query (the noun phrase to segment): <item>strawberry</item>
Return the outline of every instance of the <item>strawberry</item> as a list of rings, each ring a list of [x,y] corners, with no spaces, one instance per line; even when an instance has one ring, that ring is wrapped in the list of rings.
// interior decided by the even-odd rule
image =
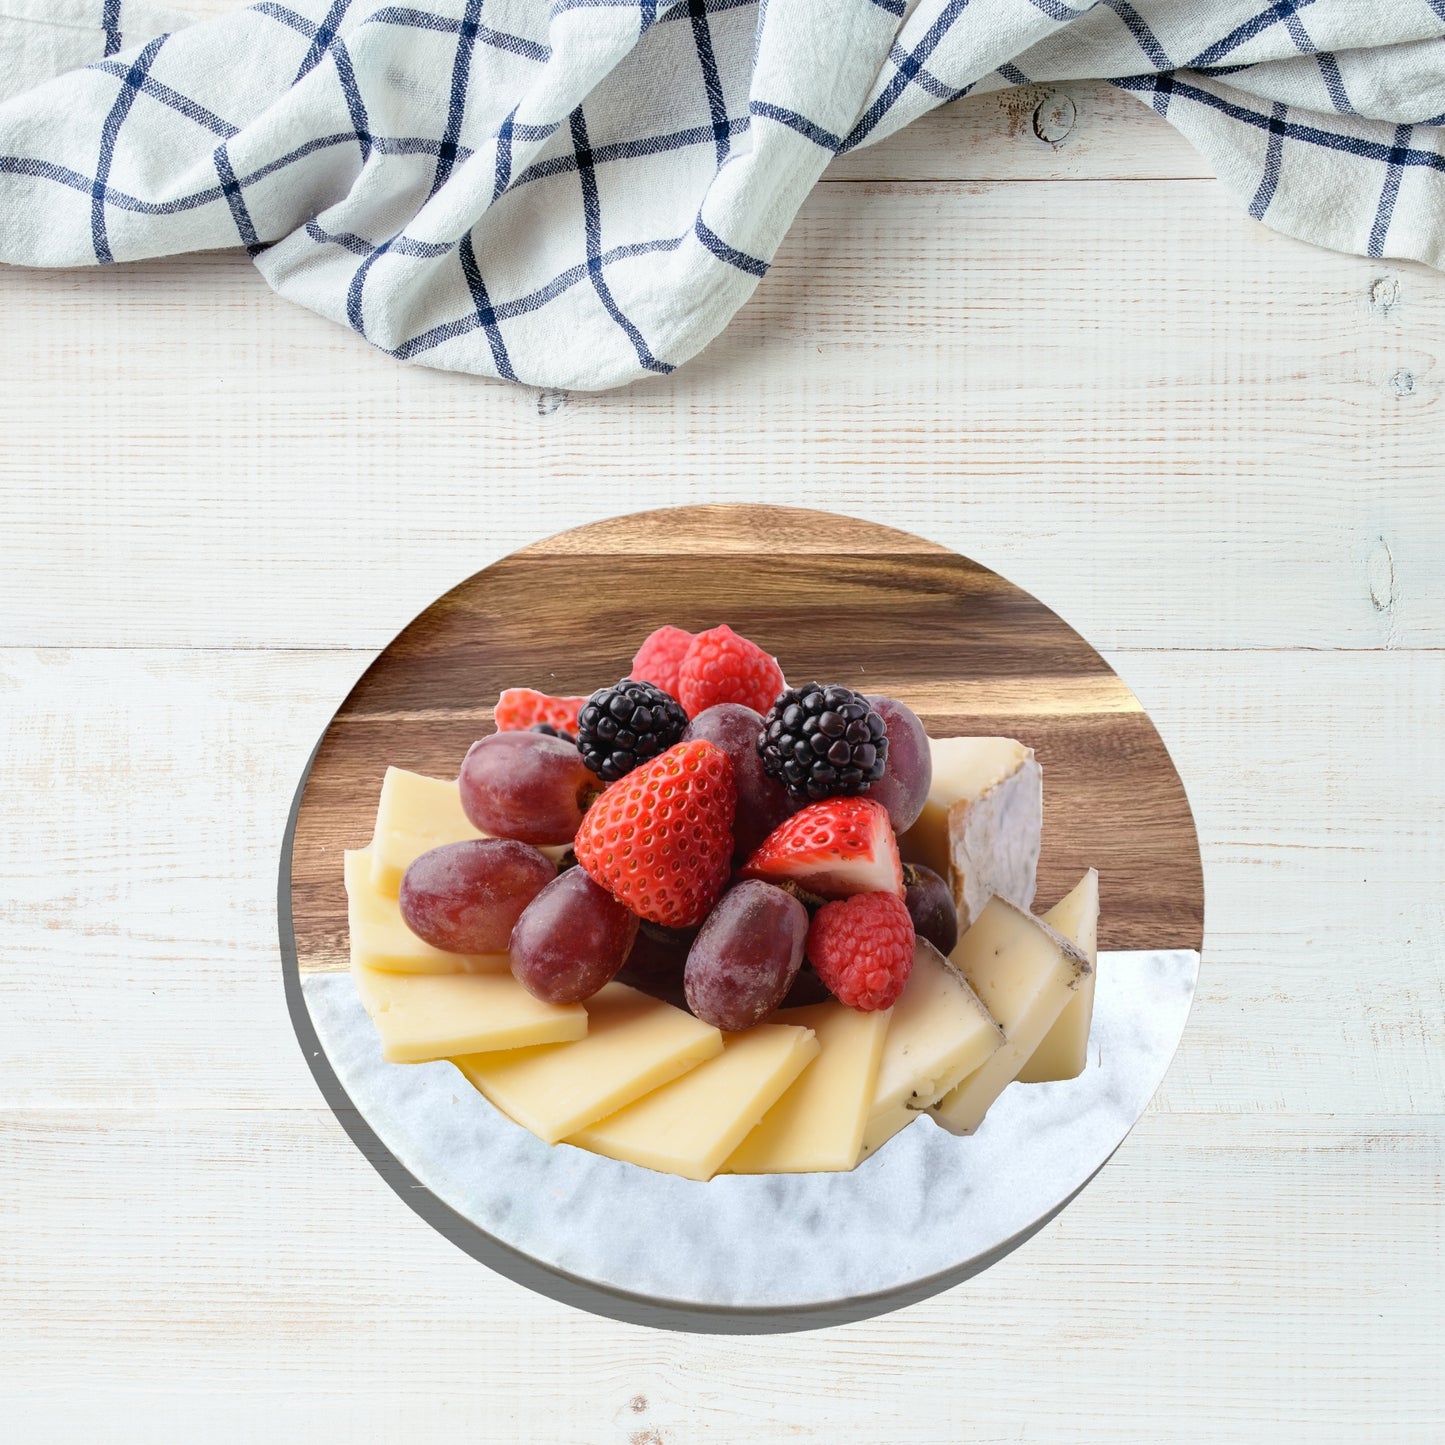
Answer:
[[[555,697],[527,688],[513,688],[502,691],[494,710],[494,718],[498,732],[527,730],[540,723],[571,735],[576,734],[578,713],[588,699],[581,697]]]
[[[699,925],[719,898],[729,878],[736,795],[731,758],[714,744],[701,739],[678,743],[609,786],[587,810],[573,844],[578,862],[590,877],[641,918],[673,929]]]
[[[897,842],[885,807],[864,797],[834,797],[810,804],[779,825],[754,852],[742,870],[742,875],[775,882],[792,881],[809,892],[825,898],[839,898],[866,892],[889,892],[902,898],[905,890]]]
[[[677,699],[679,692],[679,672],[682,661],[694,639],[692,634],[674,626],[664,626],[655,630],[644,642],[635,656],[629,675],[631,679],[650,682]]]
[[[724,624],[694,636],[679,668],[677,696],[689,717],[695,717],[707,708],[723,702],[740,703],[766,715],[785,686],[784,676],[775,658]]]
[[[805,951],[819,977],[840,1002],[856,1010],[868,1012],[890,1008],[902,992],[911,972],[915,951],[915,929],[905,904],[893,893],[866,893],[825,904],[811,920]]]

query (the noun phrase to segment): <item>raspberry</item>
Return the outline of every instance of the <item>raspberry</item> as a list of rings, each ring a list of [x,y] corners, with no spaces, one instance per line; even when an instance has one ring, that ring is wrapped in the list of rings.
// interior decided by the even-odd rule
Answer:
[[[739,703],[766,715],[785,685],[782,671],[774,658],[724,624],[699,634],[693,639],[680,667],[677,695],[689,717],[694,717],[707,708],[723,702]]]
[[[629,675],[634,680],[649,682],[675,698],[679,697],[679,668],[693,640],[692,634],[674,626],[663,626],[654,631],[644,642],[635,656]]]
[[[607,787],[587,811],[573,843],[578,862],[590,877],[641,918],[671,928],[687,928],[703,922],[728,882],[733,848],[732,826],[737,799],[730,757],[705,739],[679,743]]]
[[[587,699],[582,697],[554,697],[531,689],[513,688],[502,691],[494,710],[494,719],[498,732],[530,730],[537,724],[545,724],[561,732],[576,735],[578,712]]]
[[[843,1004],[866,1013],[889,1008],[900,996],[911,972],[915,947],[915,929],[905,903],[893,893],[868,893],[825,904],[812,919],[805,951],[825,985]]]

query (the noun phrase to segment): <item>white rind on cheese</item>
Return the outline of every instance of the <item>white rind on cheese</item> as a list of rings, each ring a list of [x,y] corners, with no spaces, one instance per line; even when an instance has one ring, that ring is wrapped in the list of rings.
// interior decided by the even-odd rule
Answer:
[[[816,1033],[821,1052],[726,1162],[724,1170],[731,1173],[833,1172],[851,1170],[858,1162],[890,1018],[890,1011],[861,1013],[833,1001],[776,1012],[772,1022],[807,1027]]]
[[[453,1058],[453,1062],[479,1091],[502,1112],[549,1143],[555,1143],[614,1113],[723,1052],[723,1034],[686,1012],[613,981],[587,1001],[588,1035],[574,1044]]]
[[[932,1108],[939,1125],[957,1134],[973,1133],[1003,1089],[1014,1080],[1061,1014],[1092,967],[1083,952],[1055,930],[1004,899],[994,898],[984,907],[975,923],[960,939],[951,957],[1006,1035],[1004,1045]]]
[[[378,1029],[384,1059],[394,1063],[417,1063],[441,1060],[459,1054],[556,1044],[583,1038],[588,1030],[588,1013],[579,1005],[552,1005],[535,998],[509,974],[424,974],[386,973],[354,965],[352,971],[363,1004]]]
[[[811,1029],[783,1025],[761,1024],[740,1033],[723,1035],[724,1052],[565,1141],[591,1152],[701,1182],[710,1178],[820,1051],[816,1036]]]
[[[1082,981],[1069,1003],[1019,1075],[1019,1082],[1034,1083],[1067,1080],[1077,1077],[1086,1068],[1097,972],[1097,933],[1099,910],[1098,872],[1091,868],[1075,888],[1043,916],[1043,921],[1074,943],[1089,960],[1091,971]]]
[[[904,859],[922,863],[950,881],[958,910],[960,930],[967,928],[992,896],[1000,896],[1027,910],[1034,898],[1042,828],[1042,773],[1033,751],[1013,738],[987,737],[931,739],[933,777],[929,798],[917,823],[899,842]]]
[[[416,936],[403,920],[397,899],[377,890],[372,881],[372,859],[370,850],[347,851],[344,856],[344,881],[347,892],[350,958],[353,965],[388,972],[444,974],[449,973],[509,973],[510,963],[508,954],[460,955],[439,950]]]
[[[1003,1032],[958,970],[924,939],[918,939],[908,984],[893,1007],[863,1143],[865,1157],[919,1116],[917,1111],[926,1109],[978,1068],[1005,1042]]]

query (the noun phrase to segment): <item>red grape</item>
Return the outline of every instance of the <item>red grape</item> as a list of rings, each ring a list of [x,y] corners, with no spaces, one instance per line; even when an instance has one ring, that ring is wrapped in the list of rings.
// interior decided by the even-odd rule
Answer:
[[[538,850],[520,841],[480,838],[443,845],[420,855],[406,870],[400,888],[400,912],[411,931],[433,947],[458,954],[480,954],[506,951],[513,928],[522,912],[556,875],[555,865]]]
[[[673,930],[643,920],[640,925],[634,944],[623,967],[616,976],[616,980],[680,1008],[687,1008],[683,982],[686,960],[697,929]]]
[[[896,834],[901,835],[916,822],[927,800],[932,780],[932,758],[928,737],[921,721],[913,711],[895,699],[877,695],[867,695],[867,701],[884,719],[888,737],[888,755],[884,777],[870,786],[867,796],[887,808]]]
[[[913,921],[916,935],[925,939],[946,956],[951,953],[958,940],[958,916],[950,887],[938,874],[921,865],[909,864],[905,866],[905,904]]]
[[[734,824],[735,858],[740,860],[749,856],[773,829],[798,809],[798,803],[791,799],[781,783],[765,774],[756,745],[764,723],[760,714],[743,704],[721,703],[706,709],[693,718],[683,736],[685,741],[700,738],[713,743],[732,758],[737,800]]]
[[[525,909],[512,932],[509,949],[512,973],[534,997],[556,1004],[578,1003],[594,995],[619,972],[631,949],[638,929],[639,918],[591,879],[579,866],[556,876]]]
[[[576,747],[560,738],[529,732],[500,732],[472,744],[460,769],[459,785],[462,806],[471,823],[484,833],[537,845],[559,845],[573,841],[587,803],[599,789],[596,777],[587,770]]]
[[[727,892],[704,923],[688,955],[684,978],[687,1002],[695,1016],[729,1032],[745,1029],[763,1020],[776,1009],[788,991],[801,964],[809,923],[807,911],[796,898],[760,880],[747,880]]]

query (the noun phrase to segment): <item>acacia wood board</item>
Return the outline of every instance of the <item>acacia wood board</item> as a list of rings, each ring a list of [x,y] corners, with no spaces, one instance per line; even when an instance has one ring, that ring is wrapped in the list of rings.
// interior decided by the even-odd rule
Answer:
[[[429,606],[386,647],[341,705],[319,744],[300,797],[292,850],[290,901],[300,971],[344,969],[349,954],[341,852],[369,842],[382,777],[388,764],[443,778],[455,775],[470,743],[493,730],[492,708],[502,688],[524,685],[560,695],[583,695],[623,677],[642,638],[664,622],[695,631],[726,622],[776,655],[791,683],[818,678],[897,697],[918,711],[930,735],[1008,735],[1034,748],[1043,767],[1045,808],[1036,910],[1061,898],[1089,865],[1101,872],[1100,949],[1195,949],[1203,942],[1203,886],[1197,838],[1184,789],[1159,735],[1133,694],[1089,643],[1037,599],[981,565],[912,535],[834,514],[766,506],[724,505],[647,511],[570,531],[513,554],[480,571]]]

